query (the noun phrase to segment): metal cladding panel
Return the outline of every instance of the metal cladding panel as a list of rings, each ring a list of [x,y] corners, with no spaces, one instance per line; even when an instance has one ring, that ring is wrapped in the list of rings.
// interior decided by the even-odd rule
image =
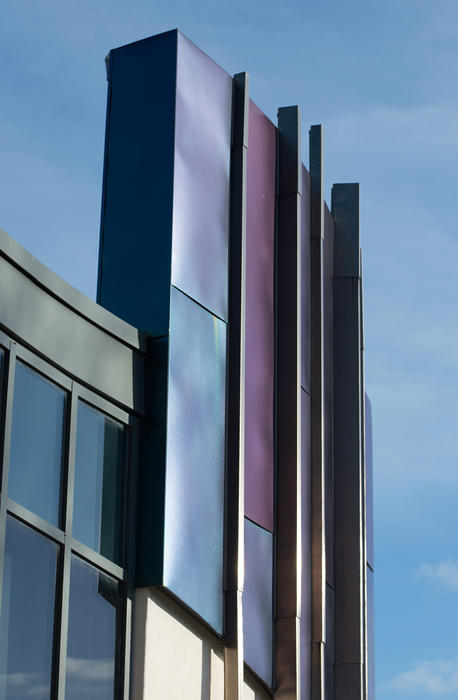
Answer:
[[[335,696],[334,691],[334,665],[335,659],[334,636],[334,592],[333,588],[326,584],[326,633],[325,656],[325,696],[326,700],[334,700]]]
[[[169,324],[169,297],[170,291],[174,153],[175,100],[177,32],[172,31],[113,50],[110,54],[109,80],[99,270],[97,299],[100,304],[136,327],[145,330],[156,336],[168,334]]]
[[[326,580],[332,586],[334,582],[334,476],[333,453],[333,368],[334,356],[333,352],[334,340],[333,278],[334,270],[334,227],[333,220],[328,208],[325,203],[324,208],[324,240],[323,249],[324,255],[323,268],[324,316],[323,320],[324,370],[324,450],[326,499],[325,504],[326,530]]]
[[[302,187],[301,210],[301,386],[309,393],[311,392],[310,373],[310,245],[309,241],[310,237],[310,175],[305,167],[302,165]]]
[[[372,429],[372,410],[369,398],[366,393],[365,400],[365,444],[366,458],[365,462],[366,466],[366,527],[367,549],[367,562],[374,570],[374,524],[373,501],[373,452]]]
[[[142,385],[143,357],[82,316],[76,313],[66,304],[47,292],[7,260],[0,255],[0,317],[4,328],[57,366],[127,407],[142,407]]]
[[[375,649],[374,620],[374,573],[368,565],[367,570],[367,645],[368,683],[368,700],[375,700],[375,659],[374,655]]]
[[[274,381],[275,377],[274,354],[275,349],[274,304],[275,205],[276,173],[276,128],[254,103],[250,101],[247,162],[246,306],[245,405],[245,515],[272,533],[274,526],[273,487],[274,483]]]
[[[273,535],[269,532],[245,518],[245,579],[243,595],[243,624],[244,646],[244,661],[265,681],[268,686],[272,685],[273,624]]]
[[[178,32],[174,172],[173,215],[172,283],[219,317],[227,321],[228,301],[228,247],[229,201],[232,101],[232,78],[197,47]]]
[[[164,544],[164,585],[197,613],[218,632],[222,633],[223,605],[223,528],[224,520],[226,357],[226,324],[212,315],[181,292],[171,288],[171,329],[170,334],[165,509]]]
[[[311,629],[312,622],[311,591],[311,558],[312,554],[311,547],[312,532],[311,509],[311,439],[310,430],[311,408],[311,400],[307,391],[301,390],[301,489],[302,517],[301,521],[302,537],[302,563],[301,588],[301,697],[305,699],[310,698],[311,688]]]

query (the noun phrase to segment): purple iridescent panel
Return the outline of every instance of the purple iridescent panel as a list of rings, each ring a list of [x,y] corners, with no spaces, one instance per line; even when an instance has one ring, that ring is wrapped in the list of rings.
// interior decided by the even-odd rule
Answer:
[[[369,398],[366,393],[365,400],[365,426],[366,486],[366,527],[367,549],[367,563],[374,569],[374,541],[373,518],[373,455],[372,432],[372,410]]]
[[[274,330],[274,275],[276,152],[276,128],[254,103],[250,101],[247,164],[247,228],[246,271],[246,347],[245,418],[245,515],[272,533],[274,525],[273,502],[274,466],[274,351],[275,345]]]
[[[174,181],[172,262],[172,283],[219,317],[227,321],[228,289],[228,244],[232,90],[232,78],[205,54],[185,37],[178,32]]]
[[[244,660],[268,686],[272,685],[273,622],[273,535],[269,532],[245,518],[245,576],[243,596],[243,622]]]
[[[324,343],[324,450],[325,472],[326,508],[326,580],[330,585],[334,585],[334,477],[333,454],[333,424],[332,420],[333,412],[334,337],[333,288],[334,260],[334,228],[333,219],[326,204],[324,208],[323,282],[324,296],[323,337]]]
[[[310,239],[310,175],[304,166],[302,166],[302,186],[301,209],[301,386],[309,393],[311,392],[310,375]]]
[[[224,510],[225,432],[226,325],[178,290],[171,288],[171,328],[170,333],[167,444],[165,524],[164,545],[164,585],[196,612],[218,632],[222,633],[223,593],[223,532]]]
[[[301,598],[301,641],[300,645],[301,651],[301,681],[303,698],[309,698],[311,693],[310,685],[311,681],[311,555],[311,452],[310,425],[311,401],[309,394],[301,389],[301,502],[302,506],[301,519],[302,549]]]

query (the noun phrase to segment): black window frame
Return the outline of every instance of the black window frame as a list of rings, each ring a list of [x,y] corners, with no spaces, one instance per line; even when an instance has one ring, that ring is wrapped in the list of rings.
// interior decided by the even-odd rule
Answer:
[[[72,554],[119,581],[123,599],[123,611],[120,627],[116,631],[116,653],[115,700],[128,700],[130,689],[130,667],[135,560],[135,522],[136,488],[139,436],[139,416],[68,375],[45,359],[10,337],[0,330],[0,348],[3,352],[3,370],[0,376],[2,400],[0,420],[0,447],[1,451],[0,476],[0,606],[2,598],[3,570],[7,515],[12,516],[58,544],[59,548],[54,625],[52,686],[51,699],[64,700],[65,694],[71,558]],[[17,360],[66,392],[61,487],[60,527],[54,526],[8,497],[8,479],[14,392],[14,379]],[[126,433],[126,468],[124,514],[123,553],[124,569],[72,537],[76,439],[78,404],[80,400],[107,416],[124,425]]]

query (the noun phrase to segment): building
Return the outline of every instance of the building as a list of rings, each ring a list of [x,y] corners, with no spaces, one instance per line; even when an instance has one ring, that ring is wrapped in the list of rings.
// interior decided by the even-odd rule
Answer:
[[[0,232],[0,324],[3,463],[0,514],[0,698],[223,700],[304,699],[351,700],[373,698],[372,586],[373,570],[370,449],[370,411],[364,394],[362,302],[358,184],[334,185],[330,211],[323,199],[322,127],[310,127],[310,168],[301,163],[299,108],[280,108],[275,126],[249,98],[248,75],[230,76],[180,33],[173,31],[111,51],[107,61],[108,103],[97,304],[85,297],[49,271],[6,234]]]

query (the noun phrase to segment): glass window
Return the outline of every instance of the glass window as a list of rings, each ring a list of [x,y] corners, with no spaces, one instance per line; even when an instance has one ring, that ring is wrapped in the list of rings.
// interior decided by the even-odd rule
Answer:
[[[122,609],[118,583],[112,578],[73,555],[71,567],[68,638],[66,676],[66,700],[81,700],[81,698],[90,698],[94,700],[112,700],[115,695],[116,639]]]
[[[65,398],[64,391],[23,364],[18,362],[16,366],[15,379],[8,490],[9,497],[56,526],[59,526],[59,517]]]
[[[78,408],[73,525],[73,537],[117,563],[121,563],[123,528],[125,469],[125,427],[84,403],[80,402]]]
[[[49,700],[51,684],[56,577],[58,550],[58,545],[10,516],[7,521],[2,598],[2,613],[0,619],[0,699],[5,700],[22,700],[28,696],[39,700]]]

